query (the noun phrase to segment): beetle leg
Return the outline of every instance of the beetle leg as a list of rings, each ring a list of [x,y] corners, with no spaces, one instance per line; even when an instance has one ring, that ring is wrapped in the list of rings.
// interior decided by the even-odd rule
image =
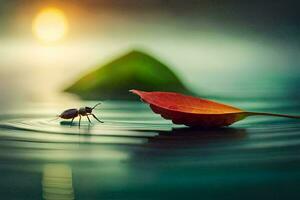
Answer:
[[[101,123],[105,123],[104,122],[98,119],[95,115],[91,113],[91,114],[95,119]]]
[[[72,126],[73,121],[75,117],[73,117],[71,121],[70,126]]]
[[[86,115],[87,119],[88,119],[89,123],[92,123],[88,115]]]
[[[81,115],[79,115],[79,126],[80,128],[81,119]]]

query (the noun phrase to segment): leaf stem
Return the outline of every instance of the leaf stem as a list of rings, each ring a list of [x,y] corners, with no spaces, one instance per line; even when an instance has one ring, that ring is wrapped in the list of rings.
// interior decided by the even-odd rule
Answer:
[[[247,112],[245,113],[249,116],[257,115],[268,116],[283,117],[288,118],[300,119],[300,116],[291,115],[283,114],[268,113],[260,112]]]

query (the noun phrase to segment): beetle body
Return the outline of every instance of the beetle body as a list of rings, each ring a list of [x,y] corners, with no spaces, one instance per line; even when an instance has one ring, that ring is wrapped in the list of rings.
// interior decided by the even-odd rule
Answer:
[[[68,109],[64,111],[59,115],[60,118],[65,119],[71,119],[78,116],[79,112],[77,109]]]
[[[100,102],[93,107],[82,107],[78,109],[72,108],[74,109],[68,109],[62,112],[58,117],[62,118],[63,119],[72,119],[71,122],[71,126],[74,119],[75,118],[79,116],[79,125],[80,127],[81,117],[82,116],[86,116],[90,124],[91,122],[89,116],[93,116],[96,120],[102,123],[104,123],[98,119],[92,112],[94,108],[100,104]]]

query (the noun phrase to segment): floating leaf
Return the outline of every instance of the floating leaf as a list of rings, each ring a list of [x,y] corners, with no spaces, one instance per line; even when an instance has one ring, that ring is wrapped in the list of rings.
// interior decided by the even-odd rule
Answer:
[[[294,116],[278,114],[250,112],[237,108],[231,106],[208,100],[204,99],[171,92],[147,92],[136,90],[130,90],[131,92],[136,94],[145,102],[149,104],[151,108],[155,113],[160,114],[163,118],[172,120],[176,124],[183,124],[189,126],[195,126],[208,128],[209,127],[219,127],[228,126],[249,116],[258,115],[264,115],[281,117],[296,118],[300,118],[300,116]]]

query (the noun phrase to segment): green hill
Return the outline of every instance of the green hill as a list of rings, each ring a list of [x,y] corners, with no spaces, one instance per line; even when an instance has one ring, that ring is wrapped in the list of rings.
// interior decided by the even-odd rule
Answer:
[[[67,92],[74,93],[85,99],[136,99],[134,95],[131,94],[127,91],[133,88],[146,91],[170,91],[179,92],[187,94],[191,93],[181,82],[177,76],[165,65],[156,59],[140,51],[132,51],[127,54],[102,66],[96,66],[96,70],[93,71],[82,77],[69,87],[64,90]]]

